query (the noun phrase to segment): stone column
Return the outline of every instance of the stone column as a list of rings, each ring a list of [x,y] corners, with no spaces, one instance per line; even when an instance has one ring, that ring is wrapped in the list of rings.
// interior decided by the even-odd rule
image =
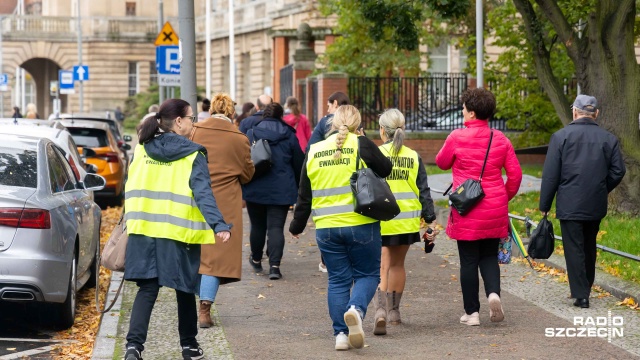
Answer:
[[[317,57],[312,47],[312,41],[313,39],[311,27],[306,23],[301,23],[297,30],[298,47],[293,56],[294,63],[293,68],[292,94],[297,97],[300,101],[297,89],[297,80],[305,78],[315,70],[315,61]],[[280,99],[282,103],[287,99]]]

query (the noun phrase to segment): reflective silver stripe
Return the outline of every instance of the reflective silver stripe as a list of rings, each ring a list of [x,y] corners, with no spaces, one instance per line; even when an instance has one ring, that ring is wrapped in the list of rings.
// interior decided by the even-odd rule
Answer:
[[[351,187],[349,186],[343,186],[341,187],[331,188],[319,190],[313,190],[312,192],[312,196],[318,198],[316,197],[321,197],[334,195],[338,195],[347,194],[351,193]]]
[[[335,206],[312,210],[312,216],[322,216],[338,214],[350,212],[353,212],[354,207],[352,206],[354,205],[341,205],[339,206]]]
[[[132,198],[141,197],[150,199],[155,200],[169,200],[178,203],[186,205],[195,207],[196,205],[195,200],[191,197],[183,195],[176,194],[169,192],[160,191],[144,190],[130,190],[125,193],[125,200]]]
[[[397,193],[394,193],[394,196],[396,200],[414,199],[418,199],[417,195],[413,192],[401,192]]]
[[[419,211],[405,211],[407,212],[402,212],[400,213],[394,218],[391,220],[409,219],[416,218],[420,217],[421,212]]]
[[[173,225],[182,227],[194,230],[212,230],[206,222],[197,222],[181,218],[166,214],[154,214],[143,212],[127,212],[125,215],[125,220],[142,220],[151,222],[166,223]]]

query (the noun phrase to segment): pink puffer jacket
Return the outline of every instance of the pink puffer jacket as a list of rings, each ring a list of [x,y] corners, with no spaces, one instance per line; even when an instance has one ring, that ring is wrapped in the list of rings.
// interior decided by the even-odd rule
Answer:
[[[503,133],[497,130],[493,130],[493,138],[482,182],[482,186],[485,196],[475,207],[463,217],[456,210],[452,208],[446,232],[449,237],[456,240],[474,240],[506,237],[508,233],[508,202],[517,194],[522,178],[522,171],[512,145]],[[491,131],[486,120],[471,120],[464,123],[466,128],[454,130],[447,138],[444,145],[435,158],[438,167],[444,170],[452,168],[453,189],[469,178],[474,179],[479,178]],[[507,181],[505,185],[502,175],[502,167],[506,170]]]

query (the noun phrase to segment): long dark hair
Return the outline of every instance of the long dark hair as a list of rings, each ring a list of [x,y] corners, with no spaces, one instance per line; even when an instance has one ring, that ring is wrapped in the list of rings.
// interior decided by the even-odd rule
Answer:
[[[282,106],[278,103],[274,102],[267,105],[264,111],[263,118],[274,118],[282,120],[283,114],[284,114],[284,110]]]
[[[180,99],[167,99],[161,104],[157,113],[153,116],[148,116],[142,123],[137,126],[137,131],[139,139],[139,144],[143,144],[153,139],[158,132],[171,132],[174,125],[174,120],[178,117],[183,117],[187,115],[190,105],[187,101]]]
[[[291,96],[286,99],[286,105],[296,117],[297,118],[301,113],[298,100],[294,97]]]

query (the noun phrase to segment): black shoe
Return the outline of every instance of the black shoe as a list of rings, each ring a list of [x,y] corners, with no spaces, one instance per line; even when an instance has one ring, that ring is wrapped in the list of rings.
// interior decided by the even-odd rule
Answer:
[[[182,347],[182,355],[184,360],[195,360],[204,358],[204,353],[202,349],[198,346],[194,347],[188,346],[184,346],[186,347]]]
[[[582,308],[589,308],[589,299],[576,299],[573,304],[574,306]]]
[[[142,360],[141,353],[134,347],[128,347],[124,357],[124,360]]]
[[[262,266],[261,261],[257,262],[254,261],[251,255],[249,258],[249,262],[255,272],[261,272],[263,271],[263,267]]]
[[[277,280],[282,278],[282,275],[280,271],[279,267],[276,267],[272,266],[271,268],[270,266],[269,279],[272,280]]]

